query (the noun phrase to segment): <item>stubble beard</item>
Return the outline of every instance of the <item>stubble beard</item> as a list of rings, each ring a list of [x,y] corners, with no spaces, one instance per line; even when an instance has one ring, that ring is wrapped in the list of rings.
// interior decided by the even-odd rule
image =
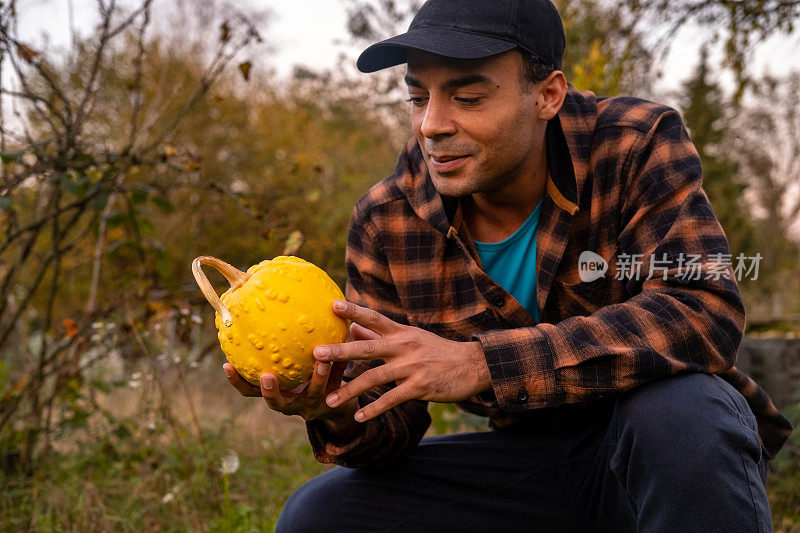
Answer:
[[[436,190],[442,195],[452,197],[464,197],[483,192],[489,191],[497,187],[485,182],[479,176],[459,176],[447,177],[437,176],[435,172],[430,172],[431,180]]]

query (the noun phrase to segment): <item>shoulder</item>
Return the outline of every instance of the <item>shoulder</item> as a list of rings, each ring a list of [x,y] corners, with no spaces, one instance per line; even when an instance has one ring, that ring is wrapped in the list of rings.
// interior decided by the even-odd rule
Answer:
[[[587,161],[602,157],[606,162],[610,156],[624,160],[635,151],[653,143],[658,144],[665,141],[682,143],[689,139],[678,110],[666,105],[631,96],[597,97],[590,91],[580,91],[570,86],[559,117],[570,148],[574,148],[578,158]]]
[[[352,216],[352,225],[363,226],[373,224],[375,218],[388,212],[400,210],[407,211],[402,208],[408,204],[408,190],[415,178],[416,173],[414,169],[419,165],[422,159],[420,150],[414,139],[403,147],[399,155],[396,167],[393,173],[371,187],[355,204]]]
[[[630,96],[616,96],[618,97],[597,98],[597,119],[595,125],[595,133],[611,128],[635,130],[644,134],[651,132],[662,123],[666,123],[674,125],[683,125],[680,113],[675,109],[666,105]]]

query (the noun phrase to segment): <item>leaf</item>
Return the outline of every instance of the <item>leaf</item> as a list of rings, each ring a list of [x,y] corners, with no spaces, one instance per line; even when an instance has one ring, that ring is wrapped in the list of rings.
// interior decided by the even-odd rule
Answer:
[[[103,216],[103,218],[106,222],[107,226],[110,228],[116,227],[122,225],[127,219],[127,213],[120,211],[116,211]]]
[[[220,26],[220,41],[225,42],[229,41],[230,37],[230,28],[229,24],[226,19]]]
[[[149,220],[144,218],[137,218],[137,222],[140,232],[145,235],[151,235],[155,231],[155,227],[153,223]]]
[[[171,265],[169,258],[166,253],[157,254],[156,263],[156,272],[163,278],[169,278],[173,276]]]
[[[132,203],[136,205],[141,204],[146,202],[148,198],[150,192],[148,187],[140,185],[136,185],[133,190],[131,195],[131,199]]]
[[[120,422],[112,431],[113,435],[122,440],[126,439],[132,436],[132,433],[128,427],[124,422]]]
[[[88,421],[90,414],[87,410],[78,409],[73,411],[73,414],[71,418],[66,418],[62,421],[62,425],[66,428],[71,429],[86,429],[88,426]]]
[[[103,381],[96,379],[89,382],[92,387],[105,393],[110,393],[112,389],[111,389],[110,385]]]
[[[156,205],[160,209],[165,212],[172,212],[176,209],[167,198],[160,196],[153,196],[151,199],[152,203]]]
[[[20,159],[26,152],[22,149],[21,151],[0,153],[0,158],[3,163],[10,163]]]
[[[28,376],[24,376],[12,384],[6,392],[4,396],[7,399],[13,396],[21,395],[24,391],[28,384],[29,380]]]
[[[73,195],[82,198],[85,194],[85,187],[83,187],[79,184],[73,181],[66,176],[63,176],[61,180],[62,187],[68,192]]]
[[[35,142],[29,146],[31,147],[29,148],[36,148],[48,146],[52,141],[52,139],[45,139],[45,140]]]
[[[302,246],[304,239],[303,233],[299,230],[295,230],[290,234],[285,242],[285,246],[283,251],[283,255],[292,255],[296,254],[300,247]]]
[[[32,63],[34,58],[40,54],[21,43],[17,47],[17,53],[25,62]]]
[[[0,391],[5,391],[8,383],[8,379],[9,373],[7,364],[4,360],[0,359]]]
[[[247,61],[239,64],[239,68],[243,77],[245,81],[249,81],[250,75],[250,73],[252,66],[251,62]]]
[[[91,200],[91,204],[92,208],[98,211],[102,210],[105,206],[108,201],[108,194],[102,193],[96,196]]]
[[[78,333],[78,329],[76,325],[74,320],[70,318],[62,320],[62,325],[64,326],[65,332],[65,337],[70,338],[74,337]]]
[[[306,196],[307,201],[310,203],[315,203],[320,200],[321,196],[321,192],[318,188],[314,190],[310,191]]]

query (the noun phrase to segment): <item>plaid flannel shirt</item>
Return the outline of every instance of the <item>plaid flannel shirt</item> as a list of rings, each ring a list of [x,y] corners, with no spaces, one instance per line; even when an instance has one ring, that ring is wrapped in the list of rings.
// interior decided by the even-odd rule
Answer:
[[[533,412],[568,410],[627,391],[645,383],[684,372],[717,373],[743,394],[757,418],[763,450],[772,458],[793,430],[761,388],[734,365],[745,322],[744,310],[735,278],[724,262],[730,258],[727,240],[701,185],[701,163],[676,110],[630,97],[599,98],[570,86],[563,107],[545,130],[549,176],[540,216],[535,266],[540,323],[536,324],[525,309],[483,271],[456,198],[443,197],[434,189],[418,144],[413,138],[402,151],[394,174],[373,187],[354,207],[347,247],[347,300],[377,311],[398,322],[416,326],[452,340],[481,342],[491,376],[492,388],[458,405],[464,410],[489,417],[495,430],[521,423]],[[426,401],[411,400],[364,424],[359,436],[344,441],[329,433],[319,421],[306,424],[313,450],[318,461],[353,466],[391,462],[412,451],[430,424]],[[604,277],[583,283],[578,270],[579,255],[586,249],[595,253],[610,265]],[[350,363],[345,379],[350,379],[382,361]],[[621,257],[636,258],[640,269],[620,277]],[[394,384],[388,384],[358,397],[363,407]],[[695,257],[695,270],[690,276],[679,258]]]

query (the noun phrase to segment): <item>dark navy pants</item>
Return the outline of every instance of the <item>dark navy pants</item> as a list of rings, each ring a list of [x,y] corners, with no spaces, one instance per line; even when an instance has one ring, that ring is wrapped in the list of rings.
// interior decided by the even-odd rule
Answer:
[[[424,438],[411,456],[388,467],[346,468],[338,467],[310,480],[289,498],[280,517],[277,532],[374,531],[578,532],[589,531],[730,532],[771,531],[770,513],[765,492],[766,460],[762,455],[754,416],[742,396],[721,378],[702,374],[688,374],[654,382],[565,418],[526,422],[525,429]]]

